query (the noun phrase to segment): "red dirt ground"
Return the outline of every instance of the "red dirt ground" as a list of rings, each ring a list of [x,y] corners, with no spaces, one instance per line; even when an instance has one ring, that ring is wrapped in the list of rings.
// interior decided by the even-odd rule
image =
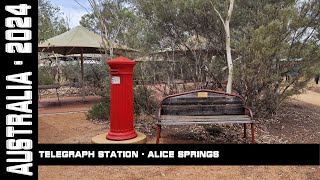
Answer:
[[[298,179],[307,180],[320,180],[320,166],[39,166],[39,179],[61,180],[64,179],[136,179],[196,179],[242,179],[248,180],[261,179],[273,179],[294,180]],[[62,105],[54,104],[48,102],[55,99],[43,100],[39,104],[39,143],[66,143],[70,144],[79,143],[90,143],[91,137],[101,133],[107,132],[106,125],[92,122],[87,120],[84,112],[74,112],[77,111],[85,111],[89,109],[92,104],[100,99],[97,97],[89,97],[88,102],[82,103],[81,98],[61,99]],[[320,94],[315,94],[317,99]]]
[[[84,102],[82,98],[83,97],[68,97],[60,98],[59,102],[57,98],[50,98],[40,99],[39,103],[38,104],[38,114],[48,114],[57,113],[72,112],[87,111],[94,104],[98,102],[101,98],[98,96],[86,96]]]

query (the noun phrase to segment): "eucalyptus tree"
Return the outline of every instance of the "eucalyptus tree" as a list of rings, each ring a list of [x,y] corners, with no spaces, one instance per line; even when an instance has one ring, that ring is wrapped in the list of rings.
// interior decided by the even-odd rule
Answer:
[[[280,1],[270,0],[240,1],[210,0],[126,0],[109,1],[104,0],[99,7],[110,39],[134,47],[142,47],[156,51],[171,50],[170,59],[174,58],[178,51],[184,51],[183,57],[179,59],[181,66],[181,77],[186,77],[194,83],[202,83],[208,79],[216,82],[225,88],[223,81],[228,80],[228,65],[233,64],[233,78],[232,89],[246,98],[247,103],[256,109],[269,114],[276,111],[282,101],[294,94],[300,93],[319,68],[320,50],[319,46],[320,0],[284,0]],[[97,31],[101,30],[96,22],[92,21],[92,13],[82,17],[82,24]],[[177,78],[177,69],[173,68],[156,69],[167,75],[169,79]],[[230,24],[229,32],[225,29],[228,20]],[[231,62],[227,63],[226,58]]]
[[[88,0],[92,8],[92,12],[89,12],[81,17],[80,24],[85,27],[103,36],[108,46],[112,48],[110,45],[114,43],[121,44],[128,46],[128,47],[140,50],[142,49],[144,50],[148,49],[150,44],[147,44],[148,38],[152,39],[151,35],[154,37],[155,34],[150,32],[150,28],[148,28],[148,23],[145,19],[140,16],[133,3],[129,0]]]
[[[222,16],[218,10],[213,6],[214,10],[216,11],[220,18],[223,24],[225,32],[226,40],[225,39],[227,60],[228,70],[228,80],[226,90],[227,93],[231,93],[232,91],[233,72],[233,62],[231,52],[231,38],[230,27],[230,23],[232,15],[235,2],[234,0],[230,0],[230,2],[226,19],[224,20]]]
[[[60,34],[68,30],[69,26],[66,18],[64,16],[63,18],[63,13],[61,12],[59,7],[53,4],[52,4],[50,0],[38,0],[38,36],[39,41],[44,41],[50,38]]]
[[[285,0],[281,1],[267,0],[257,0],[253,1],[235,1],[232,16],[230,23],[230,34],[232,37],[230,45],[234,58],[232,62],[234,66],[234,78],[233,89],[246,98],[248,104],[267,114],[275,112],[283,100],[294,94],[300,93],[319,68],[320,51],[319,44],[319,25],[320,1],[316,0]],[[225,42],[226,33],[223,22],[221,17],[228,17],[228,7],[230,7],[230,1],[214,0],[205,0],[201,1],[187,0],[135,0],[137,8],[152,25],[151,27],[158,31],[159,37],[158,43],[159,47],[171,47],[172,43],[176,47],[187,46],[187,41],[191,36],[202,37],[207,41],[205,49],[215,48],[225,56],[226,40]],[[197,60],[203,63],[211,57],[205,56],[201,57],[199,53],[192,53],[188,58],[197,62]],[[222,63],[228,66],[225,61],[214,61],[214,66],[208,66],[210,70]],[[215,74],[227,74],[220,70],[215,72]],[[207,66],[199,66],[206,69]]]
[[[276,111],[283,101],[292,95],[301,93],[308,83],[314,77],[314,73],[320,64],[320,56],[319,39],[315,38],[320,23],[319,19],[320,7],[319,1],[314,0],[302,1],[286,0],[284,1],[249,1],[240,5],[239,9],[243,9],[245,13],[239,11],[235,13],[235,23],[239,24],[238,28],[234,29],[233,34],[236,50],[239,57],[239,61],[235,62],[235,81],[234,88],[242,95],[247,98],[248,104],[266,114],[266,115]]]

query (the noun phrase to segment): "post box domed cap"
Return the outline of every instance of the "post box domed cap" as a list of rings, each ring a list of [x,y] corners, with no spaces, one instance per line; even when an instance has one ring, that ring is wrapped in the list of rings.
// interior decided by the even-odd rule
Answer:
[[[105,62],[110,65],[117,64],[128,64],[128,65],[132,64],[132,65],[136,64],[136,62],[125,57],[121,56],[114,59],[108,60]]]

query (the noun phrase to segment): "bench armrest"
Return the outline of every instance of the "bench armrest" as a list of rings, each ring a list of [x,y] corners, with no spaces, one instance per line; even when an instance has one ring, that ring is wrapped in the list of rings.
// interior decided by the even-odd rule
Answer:
[[[246,106],[244,107],[247,112],[248,112],[251,119],[252,121],[253,119],[253,115],[252,110],[248,107]]]
[[[54,85],[38,85],[38,89],[57,89],[61,87],[60,85],[56,84]]]
[[[161,111],[162,107],[161,109],[162,104],[161,104],[158,110],[157,119],[159,123],[160,121]]]

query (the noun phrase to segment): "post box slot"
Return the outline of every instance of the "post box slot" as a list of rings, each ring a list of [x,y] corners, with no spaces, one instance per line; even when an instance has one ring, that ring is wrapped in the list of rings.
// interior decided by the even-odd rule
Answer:
[[[110,73],[113,74],[118,74],[119,73],[118,70],[111,70]]]

